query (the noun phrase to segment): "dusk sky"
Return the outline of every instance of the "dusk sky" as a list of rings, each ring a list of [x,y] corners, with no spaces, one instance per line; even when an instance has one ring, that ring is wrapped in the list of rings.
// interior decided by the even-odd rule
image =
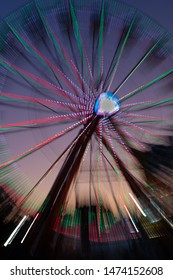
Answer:
[[[37,0],[33,1],[23,0],[1,0],[0,19],[6,19],[1,22],[0,43],[0,136],[0,187],[14,205],[9,215],[5,216],[3,222],[10,223],[18,214],[19,208],[25,219],[36,221],[35,229],[44,227],[45,231],[40,230],[40,245],[45,236],[50,236],[45,252],[49,252],[49,244],[56,250],[61,226],[63,234],[68,235],[68,227],[79,228],[77,223],[68,222],[64,233],[63,228],[65,219],[71,217],[77,222],[76,213],[81,209],[81,241],[83,236],[85,216],[83,210],[90,214],[94,211],[97,230],[93,230],[93,237],[89,237],[89,225],[87,241],[95,241],[95,231],[98,235],[98,243],[107,239],[99,239],[103,224],[103,231],[108,237],[109,223],[113,226],[121,220],[131,222],[130,233],[136,233],[137,238],[142,236],[132,216],[140,220],[142,214],[148,224],[157,222],[149,213],[148,201],[153,203],[151,209],[164,209],[167,221],[172,210],[172,200],[173,194],[171,178],[173,154],[167,155],[165,151],[172,148],[170,143],[173,136],[173,66],[172,62],[173,56],[173,0],[90,0]],[[56,231],[57,245],[50,240]],[[115,219],[109,218],[108,211],[112,212]],[[79,237],[78,230],[70,236]],[[115,231],[111,240],[115,241],[117,235]],[[103,208],[103,222],[100,214]],[[124,235],[123,240],[130,238]],[[86,215],[87,225],[89,220]]]
[[[169,32],[173,33],[173,19],[172,15],[173,5],[173,1],[171,0],[125,0],[119,2],[124,2],[133,6],[139,9],[155,20],[168,30]],[[1,3],[0,16],[2,18],[4,17],[13,11],[14,11],[28,2],[30,2],[26,0],[1,0],[0,3]]]

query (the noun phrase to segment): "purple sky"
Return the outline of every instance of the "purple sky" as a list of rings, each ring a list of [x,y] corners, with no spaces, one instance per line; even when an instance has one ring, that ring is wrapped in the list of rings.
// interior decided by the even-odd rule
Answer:
[[[170,32],[173,34],[173,19],[172,15],[173,7],[173,1],[171,0],[124,0],[123,2],[127,3],[139,9],[155,20],[168,30]],[[2,18],[26,3],[30,1],[26,0],[0,0],[1,7],[0,12],[0,17]]]

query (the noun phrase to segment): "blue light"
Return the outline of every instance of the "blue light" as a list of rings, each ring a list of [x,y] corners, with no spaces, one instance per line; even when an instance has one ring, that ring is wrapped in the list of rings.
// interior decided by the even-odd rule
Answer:
[[[113,114],[114,114],[119,111],[120,107],[120,103],[118,98],[110,92],[104,92],[100,94],[100,95],[97,99],[94,106],[94,113],[99,116],[103,117],[107,117]]]

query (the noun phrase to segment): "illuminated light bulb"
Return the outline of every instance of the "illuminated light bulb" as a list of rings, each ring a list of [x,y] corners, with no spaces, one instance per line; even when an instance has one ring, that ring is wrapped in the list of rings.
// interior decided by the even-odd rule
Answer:
[[[100,95],[97,99],[94,106],[94,113],[99,116],[102,117],[108,117],[115,113],[119,111],[120,107],[120,103],[118,98],[110,92],[104,92],[100,94]]]

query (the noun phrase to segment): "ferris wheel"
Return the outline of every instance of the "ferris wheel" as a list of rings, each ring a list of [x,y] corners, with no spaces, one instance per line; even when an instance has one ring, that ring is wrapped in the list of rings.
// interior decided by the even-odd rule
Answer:
[[[32,1],[3,20],[0,24],[0,160],[0,184],[2,196],[0,207],[4,223],[15,223],[13,232],[7,235],[3,245],[7,247],[24,225],[25,230],[20,240],[23,245],[37,232],[35,247],[41,248],[43,243],[48,243],[46,251],[56,251],[59,236],[66,236],[75,240],[81,240],[85,251],[91,243],[100,243],[141,238],[144,227],[153,219],[157,221],[162,218],[171,225],[171,200],[173,192],[171,184],[172,152],[172,122],[173,42],[172,36],[149,18],[133,8],[117,1],[109,0],[67,0]],[[49,242],[47,236],[51,236]]]

